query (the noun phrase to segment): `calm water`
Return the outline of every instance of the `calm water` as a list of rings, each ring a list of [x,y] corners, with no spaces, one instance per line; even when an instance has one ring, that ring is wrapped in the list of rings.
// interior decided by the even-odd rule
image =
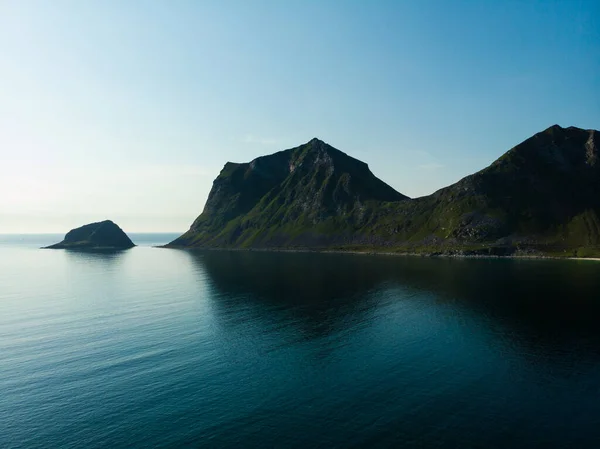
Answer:
[[[226,252],[195,253],[149,247],[170,240],[170,235],[131,235],[134,242],[144,245],[121,253],[85,253],[36,249],[63,236],[0,236],[0,448],[150,447],[258,447],[589,448],[600,448],[600,263],[571,261],[457,260],[336,255]]]

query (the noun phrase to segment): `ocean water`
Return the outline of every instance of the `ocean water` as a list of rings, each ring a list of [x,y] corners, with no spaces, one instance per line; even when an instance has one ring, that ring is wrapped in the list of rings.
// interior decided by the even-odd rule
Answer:
[[[243,252],[191,252],[150,247],[171,240],[171,235],[131,235],[139,247],[117,253],[89,253],[37,249],[63,236],[0,236],[0,448],[132,448],[155,447],[265,448],[404,447],[437,448],[600,448],[600,263],[588,261],[472,260],[324,254]]]

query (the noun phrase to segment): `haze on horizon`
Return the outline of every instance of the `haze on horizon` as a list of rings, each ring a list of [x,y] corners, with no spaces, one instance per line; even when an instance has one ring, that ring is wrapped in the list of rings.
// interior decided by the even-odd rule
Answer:
[[[600,119],[600,49],[600,3],[593,0],[567,1],[380,1],[376,2],[314,1],[101,2],[0,0],[0,233],[65,232],[84,223],[110,218],[128,232],[185,231],[202,209],[214,178],[227,161],[241,162],[302,144],[315,136],[369,165],[374,174],[403,194],[413,197],[426,195],[488,165],[512,146],[553,124],[599,129]]]

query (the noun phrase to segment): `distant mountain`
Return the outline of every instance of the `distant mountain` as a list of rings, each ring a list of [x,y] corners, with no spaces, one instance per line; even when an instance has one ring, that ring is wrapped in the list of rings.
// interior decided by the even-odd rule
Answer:
[[[120,227],[110,220],[88,224],[70,231],[66,234],[63,241],[47,247],[49,249],[112,249],[127,249],[135,246],[131,240]]]
[[[397,192],[374,176],[365,164],[316,139],[296,148],[256,159],[248,164],[227,164],[213,184],[205,209],[184,235],[172,242],[169,246],[196,247],[286,248],[366,250],[456,254],[512,254],[595,255],[600,244],[600,168],[597,131],[554,125],[517,145],[488,167],[426,197],[411,199]]]

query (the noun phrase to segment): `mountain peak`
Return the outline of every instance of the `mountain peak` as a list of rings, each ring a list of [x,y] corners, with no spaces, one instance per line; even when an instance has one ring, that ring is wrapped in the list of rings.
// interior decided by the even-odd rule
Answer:
[[[579,173],[581,176],[586,169],[596,164],[598,149],[594,138],[595,130],[588,130],[572,126],[565,128],[555,124],[535,134],[517,145],[498,159],[482,172],[488,172],[492,169],[501,168],[505,170],[518,168],[531,177],[535,173],[540,175],[543,173],[547,175],[549,170],[558,170],[562,172]]]
[[[242,243],[267,246],[279,239],[300,243],[319,234],[319,229],[338,226],[334,223],[346,223],[350,226],[358,226],[366,220],[366,216],[373,204],[400,202],[407,198],[376,177],[365,163],[348,155],[317,138],[313,138],[305,144],[269,155],[259,157],[249,162],[236,165],[227,164],[214,182],[203,212],[194,222],[187,233],[175,241],[173,245],[227,245]],[[270,233],[270,229],[286,228],[286,232],[279,231]],[[293,229],[297,229],[295,233],[286,234]]]
[[[308,148],[312,150],[321,150],[319,151],[326,150],[324,151],[334,150],[339,151],[330,145],[316,137],[314,137],[309,141],[305,144],[300,147]]]
[[[542,131],[539,132],[533,135],[532,138],[554,138],[558,136],[562,136],[566,134],[566,132],[575,130],[579,130],[579,128],[569,127],[570,128],[565,128],[557,124],[553,124],[555,125],[550,126]]]
[[[594,130],[585,129],[574,126],[563,127],[557,124],[555,124],[534,135],[534,136],[539,135],[559,135],[563,134],[584,133],[588,133]]]

